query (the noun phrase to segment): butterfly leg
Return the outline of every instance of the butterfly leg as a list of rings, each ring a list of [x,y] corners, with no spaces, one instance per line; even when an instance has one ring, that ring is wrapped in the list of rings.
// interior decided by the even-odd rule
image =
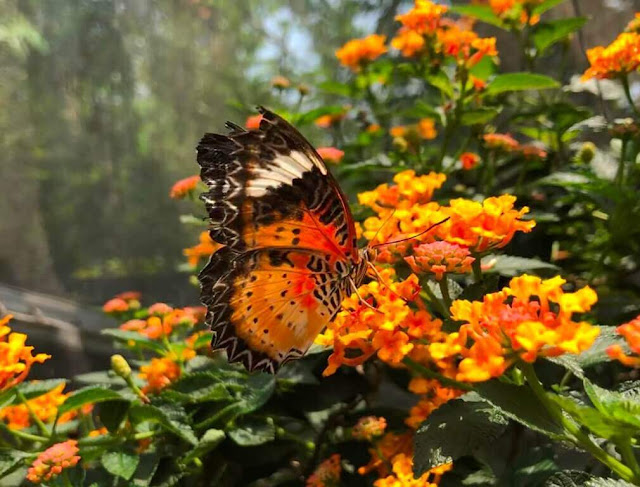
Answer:
[[[373,306],[368,302],[361,296],[355,283],[352,278],[349,277],[349,281],[355,294],[356,294],[360,302],[364,304],[364,305],[377,312],[382,314],[382,311]]]
[[[376,277],[376,278],[380,284],[387,288],[391,293],[408,304],[410,301],[407,299],[401,296],[397,293],[388,285],[380,274],[375,267],[373,263],[369,262],[367,262],[367,266],[371,269]]]

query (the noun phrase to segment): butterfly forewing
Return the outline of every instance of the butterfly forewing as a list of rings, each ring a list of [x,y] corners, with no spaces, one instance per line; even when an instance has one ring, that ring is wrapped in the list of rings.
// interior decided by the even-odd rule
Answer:
[[[208,309],[207,321],[215,333],[213,348],[226,350],[230,361],[242,361],[247,368],[274,371],[287,360],[302,355],[337,311],[343,298],[350,290],[348,278],[350,270],[357,266],[359,259],[355,245],[355,228],[346,200],[321,158],[303,136],[285,121],[265,109],[259,131],[245,131],[234,125],[230,135],[206,134],[197,149],[202,178],[210,190],[202,196],[210,217],[211,238],[226,246],[214,254],[200,275],[202,300]]]

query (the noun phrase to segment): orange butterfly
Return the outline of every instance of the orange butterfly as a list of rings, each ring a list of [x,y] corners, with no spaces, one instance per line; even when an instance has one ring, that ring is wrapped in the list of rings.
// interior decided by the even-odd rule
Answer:
[[[286,361],[303,355],[316,337],[337,313],[344,297],[354,292],[362,281],[375,254],[372,248],[357,250],[355,226],[346,198],[320,156],[301,134],[285,120],[264,108],[259,108],[262,118],[259,130],[249,131],[228,122],[229,135],[205,134],[197,148],[197,160],[201,168],[201,177],[210,190],[201,196],[210,217],[210,236],[225,247],[214,253],[199,275],[202,301],[207,307],[206,323],[215,331],[211,348],[226,350],[230,362],[241,361],[248,370],[261,370],[273,373]]]

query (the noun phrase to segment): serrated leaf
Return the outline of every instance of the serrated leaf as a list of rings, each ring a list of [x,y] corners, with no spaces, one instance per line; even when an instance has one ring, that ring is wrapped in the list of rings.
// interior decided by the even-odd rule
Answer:
[[[245,417],[236,422],[235,427],[227,431],[228,436],[239,446],[254,446],[263,444],[275,440],[275,426],[272,418],[264,417]]]
[[[581,28],[586,22],[588,18],[582,17],[571,17],[573,18],[558,19],[536,25],[532,37],[534,44],[540,53],[541,53],[555,43],[563,39],[570,34]]]
[[[117,392],[100,386],[89,386],[73,392],[58,409],[58,415],[77,409],[87,404],[93,404],[108,401],[116,400],[128,402],[126,398]]]
[[[132,344],[144,348],[152,350],[157,353],[162,354],[165,352],[165,348],[161,343],[150,339],[137,332],[117,329],[105,329],[100,332],[126,344]]]
[[[558,270],[558,267],[550,263],[535,259],[512,256],[500,255],[489,255],[482,258],[482,262],[483,268],[485,273],[497,273],[501,275],[513,277],[524,273],[539,270]]]
[[[105,401],[100,406],[99,414],[100,420],[107,429],[108,431],[113,432],[117,431],[125,418],[130,406],[130,402],[117,400],[118,401]]]
[[[101,458],[101,465],[111,474],[122,478],[128,480],[133,476],[139,463],[139,456],[123,451],[110,451],[103,454]]]
[[[420,427],[416,433],[414,442],[415,446],[414,462],[416,473],[420,475],[434,467],[454,461],[463,456],[470,454],[492,442],[502,434],[508,422],[495,408],[484,402],[480,401],[475,402],[457,399],[448,402],[434,411]]]
[[[588,480],[584,485],[584,487],[634,487],[634,484],[632,484],[623,480],[618,479],[604,478],[598,477]]]
[[[4,449],[0,449],[0,478],[4,478],[4,476],[8,474],[17,468],[22,464],[24,459],[30,456],[29,453],[14,449],[6,449],[2,448]]]
[[[585,472],[572,470],[558,472],[549,477],[544,484],[544,487],[583,487],[586,481],[592,478],[592,475]]]
[[[474,18],[498,27],[504,27],[504,23],[493,11],[490,6],[484,5],[453,5],[449,7],[450,11],[457,14]]]
[[[479,384],[475,387],[476,392],[485,400],[496,407],[506,416],[538,432],[554,437],[562,434],[563,429],[547,411],[545,406],[527,386],[519,386],[503,383],[497,380],[494,380]]]
[[[129,411],[129,417],[132,422],[137,423],[141,423],[147,421],[158,424],[168,431],[173,433],[193,445],[197,444],[197,440],[190,426],[179,420],[186,418],[186,414],[183,409],[177,406],[160,408],[152,405],[133,405]]]
[[[154,453],[141,454],[139,464],[133,477],[131,480],[132,485],[136,487],[148,487],[158,466],[159,460],[158,456]]]
[[[546,360],[561,366],[572,373],[577,377],[581,379],[585,377],[583,368],[582,368],[575,355],[568,354],[564,354],[557,357],[547,357]]]
[[[518,73],[507,73],[496,76],[490,83],[485,92],[488,95],[495,95],[511,91],[538,90],[558,88],[561,85],[554,79],[544,75],[524,72]]]
[[[123,379],[116,375],[111,371],[96,371],[98,372],[93,372],[82,374],[77,375],[73,377],[74,382],[82,384],[90,384],[94,385],[98,384],[113,385],[123,385]]]
[[[212,429],[208,429],[203,435],[198,442],[198,444],[182,459],[182,463],[186,464],[191,462],[194,458],[202,456],[214,449],[224,440],[226,436],[224,430]]]
[[[460,119],[460,123],[463,125],[468,125],[483,124],[487,123],[497,116],[500,112],[500,110],[491,108],[478,108],[476,109],[469,110],[463,113]]]
[[[177,401],[188,403],[196,403],[210,401],[216,401],[231,400],[231,395],[225,386],[215,374],[208,372],[197,372],[185,374],[162,393],[163,397],[171,398]]]
[[[628,424],[630,428],[640,429],[640,402],[635,400],[634,394],[630,394],[631,390],[627,390],[625,394],[600,387],[585,378],[583,381],[584,388],[587,395],[598,411],[607,416],[615,420]],[[631,430],[628,434],[632,435]]]
[[[564,2],[566,0],[546,0],[539,5],[533,9],[532,13],[535,15],[539,15]]]
[[[453,87],[449,78],[445,72],[439,69],[436,73],[428,74],[425,78],[426,81],[433,86],[443,92],[446,96],[451,97],[453,96]]]
[[[549,398],[558,405],[578,423],[586,427],[598,436],[608,439],[616,437],[624,437],[628,435],[629,429],[628,425],[615,420],[608,417],[596,409],[591,407],[581,405],[571,398],[550,393]]]
[[[616,331],[616,327],[612,326],[600,326],[600,333],[590,348],[575,357],[576,361],[584,368],[591,367],[600,363],[608,362],[612,360],[606,352],[606,350],[610,345],[618,344],[626,347],[626,342]]]

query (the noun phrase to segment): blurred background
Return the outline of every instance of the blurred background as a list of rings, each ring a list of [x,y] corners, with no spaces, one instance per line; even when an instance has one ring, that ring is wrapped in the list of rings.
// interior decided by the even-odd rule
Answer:
[[[14,329],[28,330],[31,343],[56,357],[47,375],[65,375],[104,366],[111,350],[98,331],[113,324],[100,313],[100,305],[114,294],[128,290],[141,291],[146,302],[163,301],[176,305],[196,305],[199,292],[189,281],[182,249],[197,243],[197,233],[180,222],[190,203],[170,200],[169,190],[175,180],[198,173],[194,148],[204,131],[221,131],[227,118],[242,124],[255,105],[296,107],[300,99],[283,99],[270,83],[279,74],[312,90],[301,102],[304,109],[332,102],[331,95],[315,93],[315,85],[347,75],[339,67],[333,51],[349,39],[374,32],[391,34],[395,29],[394,17],[413,2],[394,0],[3,0],[0,6],[0,315],[14,313]],[[640,8],[640,0],[571,0],[550,11],[552,16],[585,15],[592,18],[570,47],[577,73],[585,67],[584,48],[609,43]],[[503,64],[519,62],[509,57],[509,45],[497,35]],[[316,144],[323,144],[322,132],[305,131]]]

